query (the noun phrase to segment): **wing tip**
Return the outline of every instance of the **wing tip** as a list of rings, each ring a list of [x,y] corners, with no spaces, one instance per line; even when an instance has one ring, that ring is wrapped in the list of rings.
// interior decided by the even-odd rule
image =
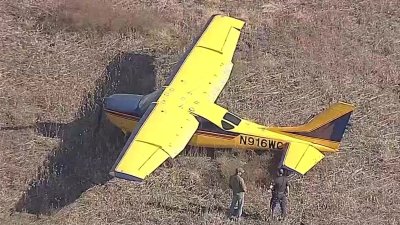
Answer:
[[[111,171],[109,174],[114,177],[115,177],[126,180],[131,181],[135,183],[140,184],[144,183],[144,179],[131,175],[127,174],[114,171]]]
[[[245,21],[244,19],[231,16],[218,13],[211,15],[210,19],[209,17],[209,22],[213,21],[215,19],[219,19],[217,18],[223,19],[225,18],[233,24],[230,24],[238,30],[241,30],[243,27],[245,23]]]

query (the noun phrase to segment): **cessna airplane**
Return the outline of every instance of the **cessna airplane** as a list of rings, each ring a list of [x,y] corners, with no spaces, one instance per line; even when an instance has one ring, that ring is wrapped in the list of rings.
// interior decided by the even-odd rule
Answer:
[[[282,167],[304,174],[325,157],[321,152],[338,152],[340,142],[355,106],[341,102],[336,103],[304,125],[293,127],[267,127],[241,118],[215,103],[217,98],[224,87],[230,75],[233,65],[232,60],[244,21],[227,16],[215,15],[210,18],[201,35],[194,41],[181,60],[175,67],[166,83],[161,89],[147,95],[119,94],[114,94],[104,100],[104,110],[108,119],[130,137],[111,170],[110,174],[119,178],[134,181],[142,181],[162,164],[167,158],[174,158],[188,145],[201,147],[254,149],[269,150],[283,150]]]

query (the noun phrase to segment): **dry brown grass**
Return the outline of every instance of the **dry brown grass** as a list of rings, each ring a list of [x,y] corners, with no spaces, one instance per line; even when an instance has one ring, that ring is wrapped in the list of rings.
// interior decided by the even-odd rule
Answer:
[[[329,155],[304,177],[293,176],[288,224],[398,224],[400,220],[400,199],[397,193],[400,188],[400,74],[400,27],[399,1],[256,1],[243,3],[236,1],[191,1],[161,0],[149,2],[130,0],[112,0],[100,5],[98,1],[7,0],[0,2],[0,36],[2,52],[0,56],[0,171],[0,223],[5,224],[162,224],[225,224],[230,195],[225,181],[239,163],[247,170],[246,178],[251,190],[246,196],[245,211],[248,215],[243,224],[270,223],[268,212],[269,193],[264,190],[271,180],[271,163],[278,157],[274,155],[237,154],[225,153],[214,159],[202,155],[177,157],[172,167],[162,167],[143,185],[138,186],[118,179],[108,181],[104,174],[119,150],[118,135],[106,122],[96,131],[95,114],[90,110],[93,105],[93,94],[101,83],[107,83],[106,68],[122,52],[132,52],[150,55],[155,58],[157,80],[156,85],[160,86],[192,37],[196,35],[210,15],[219,12],[246,19],[247,23],[238,47],[233,75],[217,102],[242,116],[268,125],[292,125],[301,123],[333,102],[343,100],[355,104],[357,108],[352,118],[352,128],[345,136],[339,154]],[[31,214],[15,212],[9,215],[31,183],[41,179],[64,185],[52,187],[51,191],[69,196],[65,187],[83,187],[81,196],[71,197],[73,203],[48,216],[41,216],[38,220]],[[85,177],[92,177],[94,182],[89,185],[68,186],[70,175],[55,176],[44,166],[44,177],[38,177],[39,166],[53,155],[60,155],[70,159],[80,158],[77,168],[83,169]],[[35,128],[37,124],[46,122],[75,124],[65,138],[39,134]],[[115,74],[129,74],[132,69],[120,65]],[[116,80],[106,88],[110,94],[119,87]],[[84,179],[75,177],[71,183],[75,184]],[[101,134],[100,139],[92,138],[92,134]],[[81,109],[84,102],[91,107]]]
[[[89,32],[96,32],[100,34],[111,32],[116,32],[121,34],[125,34],[135,32],[142,34],[148,34],[163,29],[163,19],[156,11],[135,6],[134,11],[121,5],[113,5],[113,2],[102,0],[86,0],[82,1],[76,0],[70,0],[68,1],[64,1],[55,7],[50,8],[44,13],[38,17],[37,26],[38,28],[47,32],[59,32],[60,30],[76,32],[80,32],[84,31]]]

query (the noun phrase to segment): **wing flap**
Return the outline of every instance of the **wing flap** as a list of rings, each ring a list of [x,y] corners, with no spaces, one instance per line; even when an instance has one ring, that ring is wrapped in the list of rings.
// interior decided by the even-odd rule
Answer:
[[[144,179],[165,161],[169,157],[174,158],[182,151],[193,135],[197,128],[199,123],[189,112],[177,107],[171,101],[171,104],[156,103],[152,103],[151,112],[146,115],[147,118],[141,118],[144,120],[131,135],[123,150],[113,168],[111,174],[126,179],[126,177],[134,177]]]
[[[291,142],[289,145],[284,156],[283,165],[288,168],[296,171],[303,175],[324,158],[324,155],[316,148],[308,144]]]
[[[131,144],[121,160],[115,168],[115,172],[143,179],[165,161],[169,156],[166,152],[162,150],[160,146],[138,141],[136,141]]]
[[[135,138],[135,140],[156,145],[159,146],[173,158],[184,148],[198,127],[198,121],[187,111],[179,107],[180,102],[169,101],[169,104],[163,103],[158,103],[151,114],[151,119],[146,120],[146,126],[142,126]]]

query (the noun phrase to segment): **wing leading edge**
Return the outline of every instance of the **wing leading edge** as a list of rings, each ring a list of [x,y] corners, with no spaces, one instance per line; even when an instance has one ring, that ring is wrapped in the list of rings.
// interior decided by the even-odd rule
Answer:
[[[135,181],[140,181],[144,179],[162,164],[169,157],[174,158],[182,151],[198,128],[199,123],[191,111],[195,105],[202,101],[215,101],[228,79],[233,65],[231,62],[241,30],[245,22],[229,17],[217,15],[211,18],[202,34],[186,53],[180,63],[176,66],[171,75],[157,101],[152,103],[136,126],[111,170],[110,174],[120,178]]]

